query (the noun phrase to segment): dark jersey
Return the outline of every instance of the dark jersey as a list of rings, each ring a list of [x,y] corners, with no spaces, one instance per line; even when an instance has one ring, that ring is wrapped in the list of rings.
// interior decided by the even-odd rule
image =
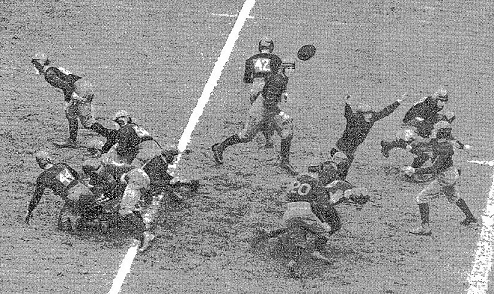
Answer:
[[[36,181],[36,186],[34,194],[29,204],[28,211],[32,211],[38,204],[44,192],[47,188],[52,190],[54,194],[60,196],[64,201],[67,197],[69,189],[73,187],[79,183],[80,178],[77,172],[72,168],[68,165],[64,163],[57,163],[46,169],[39,175]]]
[[[437,174],[442,172],[453,166],[453,159],[454,151],[453,142],[449,140],[443,140],[439,141],[436,139],[431,140],[431,144],[433,163],[430,167],[420,168],[416,169],[416,174]]]
[[[160,156],[157,156],[147,162],[143,169],[150,178],[150,184],[151,188],[157,187],[161,187],[170,185],[170,181],[174,178],[168,172],[168,165],[164,159]]]
[[[253,56],[246,60],[245,65],[245,71],[243,81],[246,83],[253,83],[254,78],[264,78],[271,74],[277,73],[279,68],[282,64],[282,60],[276,55],[271,53],[260,53]]]
[[[263,103],[266,106],[274,106],[282,100],[282,95],[286,90],[288,82],[288,77],[282,74],[276,73],[278,74],[274,74],[268,75],[265,79],[265,84],[263,88],[262,94],[264,98]]]
[[[348,154],[354,154],[357,148],[366,138],[375,122],[389,115],[398,107],[400,103],[396,101],[392,104],[386,107],[378,112],[372,112],[372,116],[369,123],[366,121],[363,114],[358,112],[353,112],[350,105],[346,102],[345,109],[345,117],[347,121],[346,127],[344,132],[341,138],[337,141],[336,145],[338,149]]]
[[[54,87],[62,90],[64,94],[64,100],[67,102],[71,100],[72,93],[74,92],[75,88],[74,83],[82,77],[66,72],[59,68],[55,67],[48,67],[45,71],[44,75],[45,79],[50,85]],[[43,66],[38,63],[37,61],[33,61],[33,63],[38,70],[43,69]]]
[[[144,141],[153,139],[146,130],[139,126],[133,123],[129,123],[118,130],[116,141],[118,145],[116,149],[117,154],[124,157],[133,157],[137,155],[138,149],[138,145]]]
[[[416,103],[408,110],[403,119],[403,123],[408,124],[414,125],[417,129],[417,133],[422,137],[426,138],[430,136],[435,123],[441,120],[445,120],[451,123],[454,119],[454,117],[448,120],[445,116],[438,113],[443,109],[437,106],[437,102],[430,96],[429,96]],[[414,121],[418,117],[424,120],[420,122]]]
[[[343,194],[344,191],[354,188],[354,186],[344,181],[335,181],[326,186],[322,186],[316,181],[309,183],[302,183],[295,181],[292,185],[286,199],[290,202],[310,202],[312,212],[323,222],[328,223],[332,228],[330,233],[333,233],[341,228],[341,220],[335,208],[335,204],[331,199],[331,195],[337,193]]]

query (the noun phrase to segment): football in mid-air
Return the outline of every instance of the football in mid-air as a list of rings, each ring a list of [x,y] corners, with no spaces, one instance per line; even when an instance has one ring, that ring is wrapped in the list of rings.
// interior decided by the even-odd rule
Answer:
[[[300,48],[297,53],[297,58],[303,61],[309,60],[311,58],[315,55],[316,51],[316,47],[313,45],[307,44],[309,45],[305,45]]]

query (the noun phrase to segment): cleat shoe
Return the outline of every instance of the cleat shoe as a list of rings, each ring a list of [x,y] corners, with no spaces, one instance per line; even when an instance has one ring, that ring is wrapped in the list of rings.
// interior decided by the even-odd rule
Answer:
[[[295,169],[290,163],[286,161],[282,161],[279,165],[279,167],[283,169],[289,173],[290,175],[295,176],[299,174]]]
[[[460,223],[461,225],[466,226],[470,225],[471,224],[476,224],[478,222],[476,218],[472,217],[468,217],[466,218],[462,221]]]
[[[380,142],[381,146],[381,152],[384,157],[387,158],[389,157],[389,150],[390,152],[389,148],[388,143],[383,140]]]
[[[76,141],[70,139],[66,139],[68,140],[57,142],[52,143],[59,148],[77,148],[77,144]]]
[[[331,262],[330,259],[329,259],[323,255],[320,251],[316,250],[315,251],[311,253],[311,257],[315,259],[323,261],[329,263]]]
[[[416,235],[431,236],[432,234],[432,232],[430,228],[422,226],[419,227],[413,230],[409,231],[409,233]]]
[[[215,160],[217,164],[223,164],[223,152],[222,148],[221,148],[219,143],[215,143],[211,148],[213,152],[214,160]]]
[[[144,236],[143,240],[139,249],[140,252],[144,252],[146,250],[150,247],[150,243],[155,239],[155,235],[151,233],[145,232],[144,231]]]

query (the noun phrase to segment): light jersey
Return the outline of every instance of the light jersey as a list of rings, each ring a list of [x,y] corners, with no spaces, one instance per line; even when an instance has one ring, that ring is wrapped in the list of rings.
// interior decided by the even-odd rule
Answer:
[[[55,195],[65,198],[68,194],[68,190],[73,187],[79,183],[79,176],[77,172],[72,168],[68,165],[64,163],[58,163],[43,171],[38,177],[36,182],[35,197],[41,197],[41,196],[46,188],[51,189]]]
[[[276,55],[271,53],[260,53],[253,56],[246,60],[244,77],[243,81],[246,83],[253,83],[254,78],[264,78],[271,74],[277,73],[283,61]]]

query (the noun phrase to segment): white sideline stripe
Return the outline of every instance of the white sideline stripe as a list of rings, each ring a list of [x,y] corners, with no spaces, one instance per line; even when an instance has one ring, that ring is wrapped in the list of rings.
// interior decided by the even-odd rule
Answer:
[[[185,151],[188,144],[191,140],[192,133],[199,120],[208,101],[221,75],[223,69],[227,62],[242,28],[249,14],[255,3],[255,0],[246,0],[231,31],[209,78],[205,86],[201,96],[198,100],[197,104],[190,117],[187,125],[182,134],[177,147],[179,151],[176,161],[168,168],[172,171],[175,170],[183,152]],[[126,276],[130,271],[130,269],[137,252],[137,246],[133,246],[129,248],[122,262],[116,277],[113,281],[113,285],[108,294],[115,294],[119,293]]]
[[[492,176],[493,181],[488,195],[486,208],[482,217],[482,228],[477,246],[473,267],[468,279],[470,285],[467,292],[469,294],[482,294],[487,293],[489,280],[489,276],[492,266],[492,265],[494,234],[494,172]],[[492,161],[488,162],[474,162],[477,163],[492,166]]]

